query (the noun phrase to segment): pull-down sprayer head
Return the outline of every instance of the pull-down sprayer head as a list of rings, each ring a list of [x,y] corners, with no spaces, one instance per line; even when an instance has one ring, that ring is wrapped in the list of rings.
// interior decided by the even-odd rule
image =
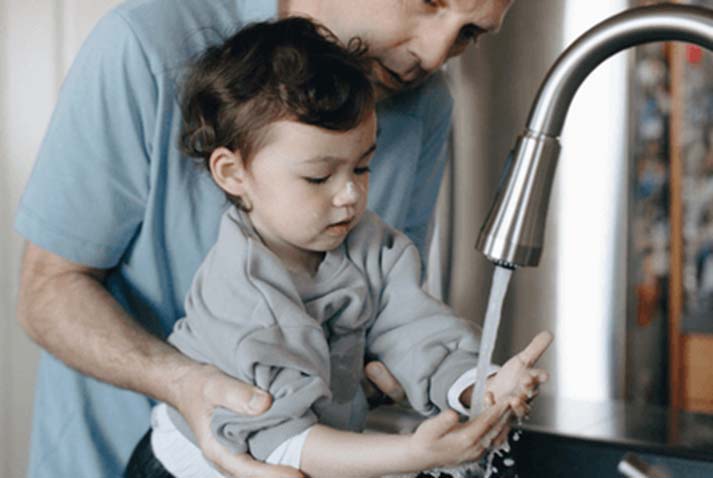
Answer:
[[[696,44],[713,51],[713,10],[705,8],[670,4],[653,6],[632,9],[610,18],[592,28],[573,43],[557,60],[543,81],[529,116],[527,127],[519,137],[514,148],[505,180],[496,194],[494,203],[480,232],[476,247],[497,264],[513,267],[538,265],[544,242],[544,229],[550,194],[560,148],[559,138],[570,103],[579,86],[598,65],[617,52],[640,44],[658,41],[682,41]]]

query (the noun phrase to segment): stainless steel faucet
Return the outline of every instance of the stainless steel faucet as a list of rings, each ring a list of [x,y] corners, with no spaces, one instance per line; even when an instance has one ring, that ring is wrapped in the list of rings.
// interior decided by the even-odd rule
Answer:
[[[497,191],[494,203],[481,229],[476,246],[494,263],[511,268],[538,265],[544,242],[544,229],[552,183],[560,150],[560,136],[569,106],[579,86],[600,63],[620,51],[640,44],[658,41],[682,41],[696,44],[713,51],[713,10],[701,7],[667,4],[631,9],[605,20],[582,35],[558,58],[548,73],[540,88],[530,113],[526,129],[518,138],[508,163],[505,179]]]

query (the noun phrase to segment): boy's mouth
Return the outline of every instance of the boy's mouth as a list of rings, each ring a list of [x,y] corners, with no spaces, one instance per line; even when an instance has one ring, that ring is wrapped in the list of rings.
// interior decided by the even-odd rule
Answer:
[[[327,227],[327,233],[331,235],[338,236],[345,235],[350,229],[354,219],[352,216],[351,218],[338,222],[331,224]]]

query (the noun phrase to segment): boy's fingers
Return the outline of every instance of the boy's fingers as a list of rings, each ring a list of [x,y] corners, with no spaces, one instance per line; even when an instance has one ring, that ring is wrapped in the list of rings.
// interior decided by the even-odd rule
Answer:
[[[497,424],[480,440],[480,444],[487,449],[491,448],[502,430],[509,429],[509,424],[512,417],[512,407],[507,413],[506,413],[501,416]]]
[[[505,426],[500,432],[498,436],[494,440],[493,444],[495,447],[499,447],[503,445],[507,440],[509,434],[511,430],[510,426]]]
[[[533,366],[542,355],[546,351],[553,339],[552,335],[548,332],[541,332],[535,336],[525,349],[518,354],[519,358],[529,367]]]
[[[531,377],[532,377],[540,384],[546,383],[549,379],[549,373],[546,371],[542,369],[533,369],[529,372]]]
[[[383,364],[377,361],[366,364],[365,371],[367,377],[379,390],[397,403],[405,400],[405,392],[399,383]]]
[[[487,391],[484,399],[485,405],[489,407],[495,404],[495,398],[493,393],[489,391]]]
[[[504,416],[508,414],[510,410],[509,403],[500,403],[487,408],[479,415],[466,423],[463,429],[463,434],[468,438],[468,442],[480,441],[483,438],[497,425]]]
[[[518,418],[523,418],[529,414],[530,408],[526,399],[522,399],[521,397],[515,397],[510,400],[510,406],[513,411]]]

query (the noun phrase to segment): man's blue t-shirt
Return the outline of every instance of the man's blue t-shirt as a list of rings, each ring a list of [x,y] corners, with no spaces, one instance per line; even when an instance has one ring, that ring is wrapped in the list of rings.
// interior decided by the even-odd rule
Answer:
[[[76,263],[108,270],[106,288],[131,316],[164,338],[184,312],[183,301],[196,269],[216,238],[221,215],[228,203],[203,168],[177,150],[181,114],[177,100],[181,77],[188,63],[209,45],[217,43],[247,23],[276,16],[276,1],[256,0],[130,0],[109,13],[98,24],[79,53],[63,85],[56,108],[16,216],[16,230],[32,243]],[[82,477],[119,477],[137,440],[148,429],[151,401],[146,397],[93,380],[70,369],[49,354],[43,352],[38,373],[29,472],[31,478]],[[379,130],[376,155],[372,163],[369,206],[388,223],[406,232],[422,251],[444,167],[444,147],[449,130],[452,104],[444,78],[438,73],[417,89],[381,102],[378,107]]]

